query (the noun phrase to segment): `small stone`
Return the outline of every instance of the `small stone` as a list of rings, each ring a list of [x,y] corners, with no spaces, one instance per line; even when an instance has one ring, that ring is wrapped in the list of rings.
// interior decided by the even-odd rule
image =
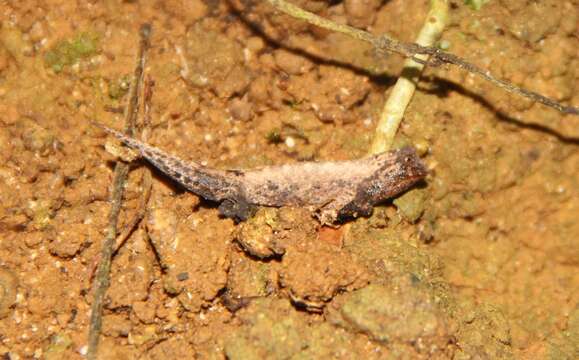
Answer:
[[[235,253],[228,275],[227,284],[228,293],[225,298],[237,308],[247,304],[246,299],[266,296],[272,292],[277,280],[273,272],[270,264],[255,261],[240,253]]]
[[[382,1],[376,0],[345,0],[344,3],[345,10],[347,15],[348,23],[352,26],[359,28],[366,28],[370,26],[374,23],[375,19],[376,11]]]
[[[394,203],[404,218],[408,221],[412,223],[416,222],[422,215],[424,211],[425,207],[425,202],[427,198],[427,192],[423,189],[412,189],[394,200]]]
[[[219,33],[204,27],[202,23],[197,23],[187,31],[185,42],[185,58],[189,69],[186,79],[190,85],[195,87],[208,88],[221,98],[227,98],[244,93],[251,80],[245,64],[245,60],[243,50],[239,43]]]
[[[244,121],[248,121],[252,119],[254,115],[252,110],[252,106],[245,97],[241,99],[237,98],[232,99],[229,105],[229,112],[235,120]]]
[[[177,280],[180,281],[185,281],[189,279],[189,274],[187,272],[184,272],[177,274]]]
[[[270,84],[266,77],[260,77],[251,83],[249,90],[249,96],[252,102],[260,103],[268,101],[269,96],[269,92]]]
[[[27,233],[24,237],[24,241],[26,245],[30,248],[34,248],[39,245],[42,241],[44,237],[43,233],[41,232],[30,232],[32,233]]]
[[[155,308],[154,304],[148,301],[139,301],[132,304],[132,308],[133,312],[140,321],[146,324],[150,324],[154,322],[155,318]]]
[[[103,317],[102,333],[108,336],[115,337],[126,337],[131,332],[132,326],[131,322],[126,317],[124,314],[110,314]]]
[[[52,255],[63,258],[73,258],[81,249],[86,242],[87,238],[87,225],[81,224],[69,224],[63,225],[62,229],[57,233],[55,239],[49,244],[49,250]]]
[[[63,312],[56,315],[56,320],[60,327],[63,328],[68,324],[71,318],[71,313],[67,312]]]
[[[185,20],[191,23],[195,23],[196,21],[205,17],[209,11],[208,5],[203,0],[189,0],[185,1],[181,0],[165,0],[155,5],[161,8],[155,11],[161,11],[168,14],[172,18],[176,18],[182,21]],[[135,3],[138,1],[128,1],[127,2]]]
[[[133,255],[128,256],[128,265],[124,267],[123,272],[112,279],[109,293],[110,298],[110,302],[109,306],[113,308],[129,306],[138,301],[143,301],[148,298],[150,285],[153,280],[153,267],[151,261],[147,255],[138,253]],[[124,257],[127,255],[123,254],[120,256]]]
[[[138,332],[131,332],[128,336],[128,340],[129,344],[137,346],[143,345],[143,344],[152,342],[156,339],[157,335],[155,326],[148,326],[143,329],[139,329]]]
[[[43,128],[31,120],[27,119],[26,121],[23,121],[23,125],[28,129],[23,132],[22,138],[24,147],[30,151],[39,153],[43,155],[46,155],[54,149],[53,145],[56,140],[53,134],[47,130]]]
[[[246,45],[247,49],[255,53],[256,53],[262,50],[265,46],[264,40],[260,37],[254,36],[255,37],[250,37],[247,41]]]
[[[284,49],[279,49],[274,52],[274,56],[275,62],[278,68],[288,74],[293,75],[298,75],[303,74],[309,71],[312,67],[312,63],[304,57],[297,54]]]
[[[20,214],[10,215],[2,219],[0,223],[3,227],[14,229],[18,229],[25,228],[28,222],[29,222],[29,218],[24,214]]]
[[[302,243],[297,246],[289,245],[282,264],[279,283],[287,290],[293,302],[312,312],[320,312],[329,301],[340,292],[354,290],[367,284],[368,276],[364,267],[359,264],[348,254],[335,246],[318,240],[314,238],[315,234],[305,235]]]
[[[284,249],[277,242],[271,225],[277,221],[276,210],[271,208],[260,208],[254,216],[246,222],[241,224],[236,238],[240,245],[250,254],[259,258],[266,258],[284,254]]]
[[[159,319],[164,319],[168,318],[172,310],[163,306],[158,306],[155,312],[156,317],[161,318]]]
[[[58,203],[53,199],[40,199],[36,200],[32,200],[27,203],[26,213],[32,220],[32,225],[34,229],[38,230],[42,230],[47,228],[50,224],[55,213],[55,208],[58,208]]]
[[[50,343],[46,350],[46,352],[43,357],[44,359],[53,360],[61,359],[65,357],[66,352],[73,344],[73,342],[69,336],[61,333],[52,335]]]
[[[402,342],[413,346],[418,352],[432,355],[436,352],[442,351],[452,336],[453,330],[449,323],[449,319],[435,300],[435,296],[427,286],[421,286],[410,276],[405,275],[394,279],[394,284],[384,285],[373,284],[346,295],[343,303],[340,308],[338,317],[331,316],[334,322],[338,324],[366,334],[376,342],[391,343]]]
[[[0,268],[0,319],[4,318],[11,312],[11,308],[16,301],[17,297],[18,279],[14,273],[10,270],[6,268]]]

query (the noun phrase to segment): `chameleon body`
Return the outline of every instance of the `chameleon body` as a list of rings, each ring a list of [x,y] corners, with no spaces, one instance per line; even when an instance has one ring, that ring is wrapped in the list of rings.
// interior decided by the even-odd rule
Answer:
[[[240,221],[246,220],[253,213],[254,205],[275,207],[288,206],[298,206],[307,207],[314,211],[322,224],[330,224],[353,217],[368,216],[372,213],[373,206],[408,189],[425,177],[427,170],[413,148],[408,147],[356,160],[320,162],[306,162],[244,170],[222,170],[207,167],[195,162],[187,162],[152,146],[97,123],[100,128],[118,139],[127,146],[135,150],[158,169],[188,190],[205,199],[220,203],[219,210],[222,215]]]

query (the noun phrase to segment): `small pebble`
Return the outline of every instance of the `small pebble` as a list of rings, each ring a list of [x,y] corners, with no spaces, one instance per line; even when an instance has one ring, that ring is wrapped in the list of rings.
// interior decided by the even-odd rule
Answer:
[[[264,40],[260,37],[254,36],[255,37],[250,37],[247,41],[246,46],[248,50],[255,53],[261,51],[265,46]]]
[[[88,347],[89,346],[85,345],[81,347],[80,347],[78,351],[80,355],[84,356],[87,355],[88,351]]]
[[[241,121],[248,121],[252,119],[254,114],[253,115],[252,107],[245,97],[241,99],[237,98],[231,100],[228,108],[229,112],[233,118],[233,119]]]
[[[304,57],[288,51],[283,49],[274,51],[274,56],[275,62],[278,68],[288,74],[292,75],[296,75],[303,74],[307,72],[312,68],[312,64]]]
[[[292,148],[295,147],[295,143],[296,145],[294,138],[290,136],[289,136],[285,139],[285,143],[288,148]]]
[[[180,281],[185,281],[189,279],[189,274],[187,272],[184,272],[177,274],[177,280]]]
[[[14,273],[10,270],[6,268],[0,268],[0,319],[4,318],[10,313],[10,309],[12,305],[16,302],[17,294],[18,283],[18,279]]]
[[[450,49],[451,45],[450,41],[446,40],[441,40],[439,43],[439,48],[443,50],[447,50]]]
[[[370,26],[374,23],[375,19],[376,11],[381,2],[382,1],[376,0],[345,0],[344,5],[349,25],[359,28],[366,28]]]

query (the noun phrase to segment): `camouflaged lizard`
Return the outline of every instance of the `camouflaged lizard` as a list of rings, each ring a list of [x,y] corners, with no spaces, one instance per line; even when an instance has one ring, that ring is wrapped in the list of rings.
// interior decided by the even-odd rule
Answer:
[[[207,167],[195,162],[187,162],[154,147],[99,124],[95,124],[134,150],[165,174],[195,194],[207,200],[220,203],[219,210],[222,215],[238,221],[246,220],[254,212],[254,205],[275,207],[290,206],[304,206],[313,210],[322,224],[328,224],[354,217],[370,215],[375,205],[408,189],[426,176],[427,170],[413,148],[408,147],[356,160],[320,162],[306,162],[244,170],[221,170]]]

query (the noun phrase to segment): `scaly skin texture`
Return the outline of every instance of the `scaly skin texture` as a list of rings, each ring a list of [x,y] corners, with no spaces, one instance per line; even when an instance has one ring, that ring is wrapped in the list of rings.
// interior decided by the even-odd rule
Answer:
[[[253,205],[277,207],[286,206],[305,206],[314,211],[322,224],[330,224],[353,217],[368,216],[372,213],[373,206],[408,189],[426,176],[427,170],[413,149],[409,147],[356,160],[328,162],[306,162],[248,170],[222,170],[209,168],[195,162],[186,162],[161,150],[102,125],[95,124],[131,148],[136,150],[154,166],[192,192],[208,200],[220,202],[219,210],[221,214],[239,221],[245,220],[253,213]]]

